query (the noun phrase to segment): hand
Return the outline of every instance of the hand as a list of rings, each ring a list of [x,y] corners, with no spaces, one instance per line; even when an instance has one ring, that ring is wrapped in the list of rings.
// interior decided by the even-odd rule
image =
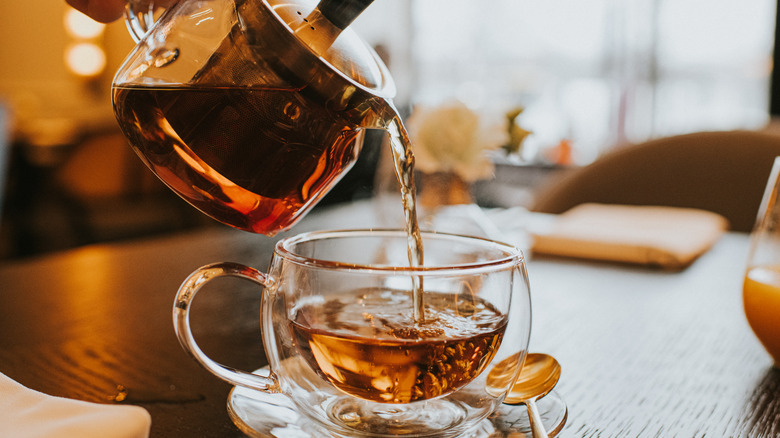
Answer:
[[[65,0],[69,5],[87,15],[97,21],[104,23],[115,21],[121,17],[125,8],[126,0]]]
[[[69,5],[87,15],[97,21],[107,23],[117,20],[122,16],[127,0],[65,0]],[[157,6],[168,8],[179,0],[151,0]]]

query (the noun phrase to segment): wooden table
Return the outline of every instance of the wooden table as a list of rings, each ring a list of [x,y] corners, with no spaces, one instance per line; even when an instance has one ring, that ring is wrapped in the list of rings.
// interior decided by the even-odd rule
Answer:
[[[780,374],[748,328],[741,307],[741,283],[749,236],[729,233],[709,252],[683,272],[673,273],[638,267],[557,259],[532,259],[529,264],[534,310],[531,350],[552,353],[562,362],[563,374],[557,390],[569,405],[569,421],[560,436],[589,437],[780,437]],[[152,414],[152,437],[243,437],[231,422],[224,407],[230,386],[210,375],[185,354],[176,341],[171,324],[172,297],[182,280],[197,266],[226,259],[266,268],[275,239],[217,227],[184,234],[129,243],[94,246],[2,265],[0,275],[0,371],[28,387],[54,395],[99,402],[143,405]],[[265,365],[258,318],[260,290],[247,282],[225,278],[212,288],[230,288],[230,293],[205,290],[194,305],[192,319],[200,345],[212,357],[232,366],[249,370]],[[365,209],[352,206],[313,214],[293,232],[367,224]]]

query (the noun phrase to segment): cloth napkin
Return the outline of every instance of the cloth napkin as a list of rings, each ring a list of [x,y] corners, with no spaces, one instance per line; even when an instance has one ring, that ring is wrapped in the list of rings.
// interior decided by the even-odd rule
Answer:
[[[652,206],[634,206],[587,203],[576,206],[552,220],[546,229],[534,231],[532,249],[534,253],[657,266],[671,270],[680,270],[687,266],[712,246],[728,228],[727,219],[715,213],[698,209]]]
[[[0,373],[0,437],[29,438],[148,438],[151,424],[151,417],[145,409],[137,406],[100,404],[51,396],[28,388]]]

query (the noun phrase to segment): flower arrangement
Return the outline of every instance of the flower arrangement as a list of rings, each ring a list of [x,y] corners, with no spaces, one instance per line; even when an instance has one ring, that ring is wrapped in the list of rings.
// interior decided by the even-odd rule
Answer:
[[[439,173],[455,174],[466,183],[492,177],[494,165],[490,157],[490,151],[500,149],[509,143],[510,135],[504,120],[492,124],[461,102],[451,102],[439,106],[431,107],[417,106],[407,121],[407,127],[415,156],[415,166],[421,172],[430,174]]]
[[[507,127],[509,138],[507,143],[502,146],[507,154],[519,154],[522,148],[523,143],[525,140],[532,132],[523,128],[517,121],[518,117],[523,113],[524,109],[523,107],[517,107],[510,110],[506,113]]]

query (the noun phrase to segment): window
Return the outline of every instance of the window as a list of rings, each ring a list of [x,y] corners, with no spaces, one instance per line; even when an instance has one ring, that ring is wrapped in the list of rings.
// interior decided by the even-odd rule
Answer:
[[[493,111],[516,106],[527,108],[520,121],[535,134],[527,141],[526,160],[538,160],[545,148],[558,144],[563,137],[571,140],[577,162],[586,163],[614,144],[691,131],[760,127],[768,121],[769,87],[776,7],[775,0],[490,0],[394,0],[391,5],[374,2],[375,13],[361,23],[360,35],[370,28],[368,40],[379,41],[391,50],[391,69],[399,84],[399,105],[459,98],[474,108]]]

